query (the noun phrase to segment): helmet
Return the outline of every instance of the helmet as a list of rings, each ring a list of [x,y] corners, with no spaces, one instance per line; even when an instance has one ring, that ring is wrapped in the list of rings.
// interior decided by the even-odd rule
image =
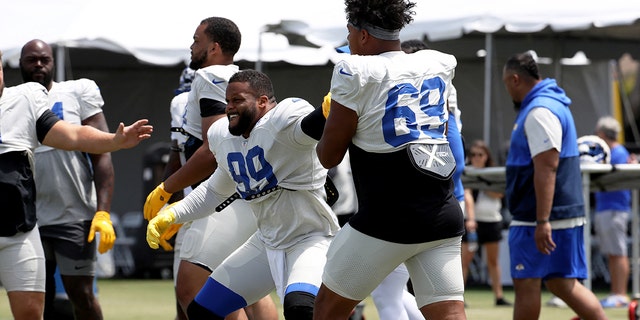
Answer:
[[[182,72],[180,78],[179,84],[179,88],[174,91],[176,95],[181,93],[190,91],[191,87],[191,83],[193,80],[195,76],[195,70],[191,69],[187,66]]]
[[[593,135],[586,135],[588,136],[583,136],[577,139],[578,147],[580,158],[580,163],[593,163],[610,164],[610,150],[608,146],[605,141],[597,136]]]

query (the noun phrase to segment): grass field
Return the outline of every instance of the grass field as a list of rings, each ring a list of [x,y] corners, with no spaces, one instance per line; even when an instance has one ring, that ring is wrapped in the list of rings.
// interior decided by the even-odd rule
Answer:
[[[102,306],[105,319],[130,320],[169,320],[174,319],[175,312],[172,280],[142,280],[120,279],[103,279],[98,281],[99,291],[99,298]],[[487,288],[472,288],[466,291],[467,310],[467,318],[473,320],[500,320],[512,318],[512,307],[495,307],[491,291]],[[545,320],[568,320],[576,315],[569,309],[555,308],[543,306],[540,319]],[[0,288],[0,320],[12,319],[8,304],[6,292]],[[378,320],[378,314],[370,298],[365,301],[364,309],[366,320]],[[605,309],[610,320],[627,320],[627,309]],[[505,287],[505,296],[508,300],[513,301],[513,291]],[[548,300],[550,296],[546,291],[543,295],[543,302]],[[279,300],[276,295],[271,294],[279,307]],[[605,292],[595,292],[601,298],[605,296]],[[281,315],[280,320],[285,319]]]

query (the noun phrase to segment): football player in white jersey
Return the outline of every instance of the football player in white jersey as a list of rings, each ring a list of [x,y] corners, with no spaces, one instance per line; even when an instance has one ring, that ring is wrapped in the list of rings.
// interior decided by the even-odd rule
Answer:
[[[175,90],[176,95],[172,99],[170,103],[171,129],[170,129],[171,145],[169,159],[165,167],[165,177],[178,170],[186,161],[184,153],[184,146],[188,136],[182,128],[184,121],[189,92],[191,89],[191,84],[195,75],[195,71],[187,66],[181,73],[179,84],[179,88]],[[174,250],[173,273],[174,288],[175,290],[177,280],[180,261],[180,251],[185,232],[188,228],[178,224],[173,226],[162,235],[160,245],[167,251]],[[180,192],[173,194],[169,202],[173,202],[181,199],[193,189],[189,186]],[[183,311],[177,299],[178,295],[176,290],[176,309],[177,313],[176,320],[182,320],[187,319],[186,315]],[[168,242],[175,234],[175,241],[173,246]]]
[[[410,274],[418,306],[426,319],[466,319],[463,301],[464,288],[460,255],[461,237],[464,232],[462,209],[453,194],[452,174],[455,169],[455,160],[446,140],[448,113],[447,103],[456,64],[455,57],[432,50],[424,50],[408,55],[401,50],[399,32],[412,18],[414,3],[406,0],[346,0],[348,39],[351,54],[336,64],[331,82],[331,107],[317,151],[320,161],[327,169],[339,164],[348,148],[359,203],[357,212],[336,236],[329,249],[321,287],[316,300],[314,319],[345,319],[358,302],[366,298],[379,283],[401,263],[405,264]]]
[[[153,127],[147,124],[147,120],[139,120],[130,126],[119,125],[115,134],[102,131],[89,126],[73,124],[60,120],[49,108],[48,90],[40,84],[32,82],[4,89],[3,73],[0,52],[0,167],[3,173],[0,178],[0,204],[5,213],[0,229],[0,281],[7,291],[11,309],[14,319],[42,319],[44,310],[45,288],[45,257],[36,222],[36,200],[34,174],[34,151],[39,143],[64,150],[79,150],[93,154],[105,153],[136,146],[140,141],[149,138]]]
[[[218,206],[217,211],[234,200],[249,203],[257,219],[258,230],[249,240],[215,269],[188,309],[189,319],[222,319],[229,313],[256,301],[275,289],[281,298],[285,319],[312,319],[315,297],[321,282],[322,271],[330,241],[339,228],[336,217],[327,203],[324,185],[328,171],[321,167],[314,150],[325,119],[319,107],[321,122],[313,124],[309,117],[319,115],[308,102],[297,98],[288,98],[277,104],[270,79],[260,71],[244,70],[231,77],[226,94],[228,116],[213,124],[209,130],[209,146],[219,165],[211,177],[174,206],[161,212],[148,223],[147,240],[151,248],[157,248],[160,234],[171,224],[180,223],[211,214],[211,208]]]
[[[100,233],[99,253],[105,253],[112,248],[116,237],[109,215],[114,185],[114,172],[110,153],[96,154],[86,154],[79,151],[67,151],[40,145],[35,151],[36,169],[36,209],[40,235],[45,253],[46,271],[46,291],[44,320],[57,318],[54,306],[56,287],[54,276],[57,267],[60,273],[65,290],[70,300],[75,318],[102,318],[102,311],[93,287],[96,268],[96,243],[93,239],[96,231]],[[105,117],[101,109],[104,103],[98,87],[94,81],[85,79],[57,82],[52,81],[54,70],[54,61],[51,47],[46,43],[38,39],[27,42],[22,48],[20,60],[21,73],[24,82],[36,82],[42,84],[49,92],[49,107],[59,118],[71,123],[89,125],[108,133],[108,128]]]
[[[239,49],[241,41],[240,31],[233,21],[219,17],[211,17],[203,20],[195,30],[191,47],[191,59],[190,68],[196,70],[189,94],[182,128],[188,136],[184,146],[186,162],[181,168],[172,173],[154,190],[148,196],[144,206],[145,219],[152,219],[174,193],[190,186],[195,186],[210,175],[216,167],[216,162],[208,146],[207,131],[211,124],[224,117],[225,107],[225,93],[228,79],[239,70],[239,66],[233,64],[235,54]],[[176,285],[178,300],[184,312],[189,304],[207,280],[211,272],[230,254],[247,240],[257,229],[255,218],[246,204],[239,202],[230,206],[219,214],[205,217],[187,224],[179,251],[180,261]],[[250,306],[255,314],[260,314],[261,319],[277,320],[277,310],[270,296],[266,295],[263,299]],[[227,318],[234,319],[243,315],[244,311],[240,310]]]

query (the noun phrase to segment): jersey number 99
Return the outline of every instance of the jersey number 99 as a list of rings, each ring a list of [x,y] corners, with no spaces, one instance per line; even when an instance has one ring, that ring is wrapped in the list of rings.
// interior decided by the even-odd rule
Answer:
[[[246,156],[239,152],[233,152],[228,154],[227,160],[230,172],[233,179],[238,185],[238,192],[244,200],[251,195],[260,193],[260,192],[277,186],[278,182],[273,172],[273,168],[266,160],[264,156],[264,151],[260,146],[255,146],[248,151]],[[258,189],[251,189],[251,179],[263,186]],[[264,180],[267,182],[266,185],[259,183]]]

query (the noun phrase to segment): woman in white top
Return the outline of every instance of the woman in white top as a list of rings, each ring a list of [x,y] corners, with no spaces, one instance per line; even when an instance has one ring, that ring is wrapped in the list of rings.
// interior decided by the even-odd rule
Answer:
[[[472,232],[476,233],[478,242],[486,252],[486,261],[492,288],[497,306],[508,306],[512,304],[504,299],[501,281],[501,271],[499,261],[499,244],[502,237],[502,231],[503,225],[501,212],[503,194],[494,191],[465,189],[465,225],[466,233],[462,240],[462,253],[463,273],[466,284],[469,267],[475,254],[476,250],[470,246],[466,236]],[[470,147],[468,157],[468,164],[475,168],[481,168],[490,167],[495,165],[489,149],[484,141],[476,140]]]

